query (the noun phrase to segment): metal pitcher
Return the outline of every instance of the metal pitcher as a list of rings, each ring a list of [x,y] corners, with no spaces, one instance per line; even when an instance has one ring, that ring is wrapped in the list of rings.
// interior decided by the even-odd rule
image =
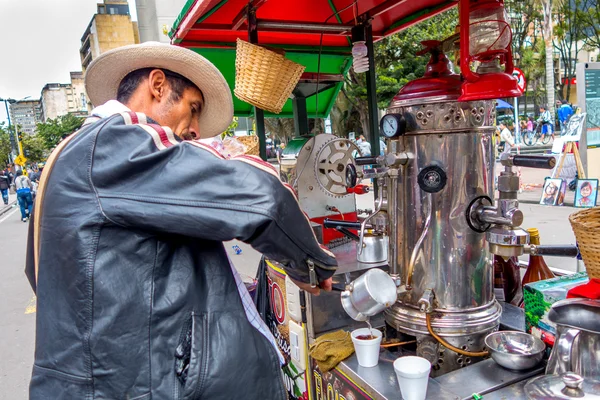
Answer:
[[[357,321],[365,321],[370,317],[375,315],[381,312],[395,303],[397,299],[397,287],[395,281],[385,272],[376,268],[369,270],[352,282],[346,288],[341,294],[341,302],[344,309],[351,318]]]
[[[600,380],[600,301],[585,299],[567,299],[554,304],[548,315],[549,320],[557,325],[556,341],[551,353],[545,374],[564,374],[568,372],[573,372],[584,378],[590,378],[596,380]]]

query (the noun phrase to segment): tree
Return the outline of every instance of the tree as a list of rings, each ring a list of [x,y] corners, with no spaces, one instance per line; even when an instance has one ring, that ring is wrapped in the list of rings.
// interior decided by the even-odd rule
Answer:
[[[293,118],[265,118],[265,125],[266,129],[270,132],[272,138],[277,138],[282,141],[287,142],[293,137],[295,133],[294,128],[294,122]]]
[[[6,128],[3,121],[0,125],[0,169],[3,169],[4,165],[10,162],[11,145],[9,134],[7,127]]]
[[[83,123],[84,119],[71,114],[65,114],[67,115],[60,116],[55,119],[50,119],[45,123],[37,123],[37,135],[41,138],[46,149],[51,150],[65,137],[79,129]]]
[[[581,14],[579,19],[580,23],[579,25],[580,33],[586,45],[592,48],[600,48],[600,6],[597,0],[581,0],[580,5]]]
[[[377,100],[379,108],[387,108],[390,102],[402,86],[410,81],[423,76],[429,55],[419,56],[415,55],[422,47],[421,42],[425,40],[442,40],[454,34],[456,25],[458,21],[458,13],[456,9],[452,9],[420,23],[403,31],[385,38],[374,45],[377,82]],[[343,88],[332,111],[333,124],[335,133],[339,135],[351,131],[368,136],[368,113],[366,83],[365,74],[355,74],[352,68],[347,75]]]
[[[30,135],[24,134],[21,143],[23,150],[25,156],[30,163],[38,163],[46,160],[49,154],[49,149],[47,149],[44,140],[40,137],[36,135]]]
[[[543,35],[545,46],[546,89],[547,101],[547,108],[553,116],[554,115],[555,103],[555,85],[553,53],[553,29],[552,0],[541,0],[541,4],[543,19]]]
[[[555,34],[553,42],[554,48],[558,51],[564,66],[564,76],[567,78],[574,76],[576,72],[576,65],[581,47],[578,43],[586,37],[581,29],[582,21],[581,0],[558,0],[556,4],[555,20],[554,32]],[[565,79],[559,82],[560,91],[558,96],[563,97],[562,93],[566,93],[565,99],[569,102],[571,79]]]

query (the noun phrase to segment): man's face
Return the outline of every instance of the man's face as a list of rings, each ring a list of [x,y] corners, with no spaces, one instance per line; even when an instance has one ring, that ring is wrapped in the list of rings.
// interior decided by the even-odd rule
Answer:
[[[184,90],[180,99],[176,99],[169,87],[167,94],[168,100],[162,103],[161,107],[158,113],[160,116],[160,124],[168,127],[172,129],[174,133],[184,140],[200,139],[199,115],[204,104],[202,95],[199,89],[195,87],[189,87]]]

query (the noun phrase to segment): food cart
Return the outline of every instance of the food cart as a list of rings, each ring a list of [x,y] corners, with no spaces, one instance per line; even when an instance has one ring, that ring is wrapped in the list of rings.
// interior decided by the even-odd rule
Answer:
[[[287,360],[284,370],[290,398],[310,399],[401,399],[392,362],[400,356],[416,353],[433,364],[427,391],[427,399],[525,399],[525,385],[530,378],[544,374],[544,364],[520,372],[503,368],[490,359],[483,340],[498,329],[525,331],[524,311],[494,299],[492,256],[510,257],[526,253],[573,254],[574,246],[548,249],[529,245],[529,234],[520,227],[524,217],[518,206],[519,179],[512,167],[553,168],[554,158],[504,155],[501,160],[504,169],[498,179],[499,199],[495,197],[493,136],[496,98],[521,95],[512,72],[511,38],[501,1],[389,0],[358,1],[342,0],[197,0],[187,3],[170,32],[172,42],[203,54],[220,69],[233,89],[235,78],[235,41],[240,38],[264,46],[286,50],[286,57],[307,67],[279,116],[294,117],[297,137],[305,137],[294,144],[295,166],[287,178],[298,194],[300,205],[312,221],[317,237],[336,254],[339,266],[334,276],[334,286],[341,289],[315,297],[304,293],[287,278],[284,269],[274,261],[264,259],[259,270],[267,279],[258,302],[268,302],[265,318]],[[324,374],[309,355],[309,348],[321,335],[340,329],[349,330],[367,326],[357,309],[353,315],[344,300],[352,297],[355,280],[374,268],[383,270],[397,289],[397,301],[381,313],[368,316],[372,325],[385,331],[386,340],[411,344],[383,349],[377,367],[361,368],[353,354],[336,367]],[[380,122],[377,113],[373,42],[457,5],[460,9],[460,25],[471,27],[441,42],[424,42],[424,51],[432,54],[425,76],[402,87]],[[352,61],[352,49],[359,41],[366,46],[368,70],[366,76],[369,105],[369,124],[372,153],[379,154],[379,134],[384,134],[388,150],[384,156],[362,157],[354,142],[328,134],[308,135],[308,118],[327,117]],[[275,116],[234,98],[235,115],[255,117],[262,158],[266,157],[264,116]],[[356,197],[370,191],[363,179],[374,179],[375,199],[372,209],[357,210]],[[455,73],[447,55],[460,49],[460,74]]]

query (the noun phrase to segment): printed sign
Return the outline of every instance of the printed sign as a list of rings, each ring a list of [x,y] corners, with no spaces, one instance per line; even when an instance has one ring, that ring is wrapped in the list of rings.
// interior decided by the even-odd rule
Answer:
[[[525,76],[523,71],[517,68],[514,68],[513,73],[513,75],[517,77],[518,82],[517,84],[522,93],[524,93],[526,88],[526,81]]]
[[[24,156],[20,154],[20,155],[17,156],[14,161],[15,163],[21,166],[25,165],[25,164],[27,160]]]
[[[324,373],[319,370],[315,360],[313,360],[313,376],[315,388],[315,400],[369,400],[373,398],[336,368]]]
[[[289,315],[287,308],[287,298],[285,280],[286,276],[282,269],[278,268],[274,262],[266,261],[267,266],[266,271],[269,290],[268,293],[268,301],[269,305],[266,317],[266,322],[275,338],[279,348],[285,358],[286,364],[283,368],[284,376],[284,382],[290,399],[295,400],[309,400],[306,382],[306,371],[302,370],[291,358],[290,349],[290,342]]]

